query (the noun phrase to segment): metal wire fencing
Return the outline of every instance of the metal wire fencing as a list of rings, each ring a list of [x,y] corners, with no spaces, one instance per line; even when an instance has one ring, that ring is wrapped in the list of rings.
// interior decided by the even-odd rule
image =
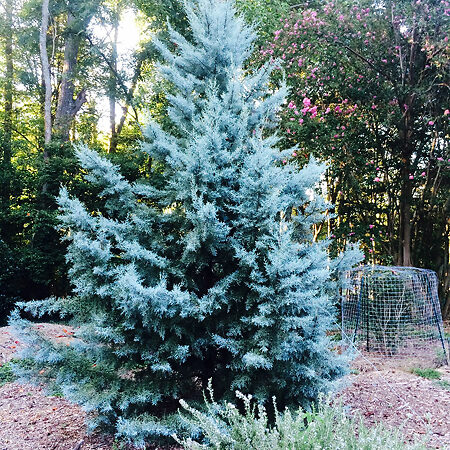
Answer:
[[[342,278],[341,292],[342,306],[342,327],[343,335],[348,336],[354,345],[360,349],[373,355],[392,357],[416,357],[422,355],[440,354],[448,364],[448,353],[438,295],[438,280],[436,274],[430,270],[408,267],[363,266],[345,272]]]

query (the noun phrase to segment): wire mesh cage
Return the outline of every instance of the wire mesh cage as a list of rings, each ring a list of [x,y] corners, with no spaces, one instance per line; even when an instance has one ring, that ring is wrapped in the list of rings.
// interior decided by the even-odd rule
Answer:
[[[408,267],[363,266],[346,272],[342,278],[342,333],[359,348],[372,354],[386,356],[416,356],[421,353],[440,352],[448,363],[448,351],[446,344],[438,294],[438,280],[435,272],[430,270]]]

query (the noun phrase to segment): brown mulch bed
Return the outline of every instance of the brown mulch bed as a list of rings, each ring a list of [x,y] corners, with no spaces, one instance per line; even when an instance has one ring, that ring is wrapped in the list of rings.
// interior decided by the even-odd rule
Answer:
[[[0,450],[110,450],[117,448],[132,450],[132,446],[114,445],[114,437],[98,434],[88,435],[85,421],[86,415],[81,408],[60,397],[46,395],[43,389],[27,384],[7,383],[0,387]],[[12,333],[11,327],[2,327],[0,331],[0,366],[14,358],[15,354],[23,345]],[[42,323],[34,327],[50,338],[67,344],[74,339],[73,335],[74,331],[71,327],[61,325]],[[180,450],[180,446],[165,446],[164,450]],[[163,450],[160,446],[151,446],[149,450]]]
[[[86,436],[85,416],[78,406],[73,405],[62,398],[45,395],[40,388],[27,385],[22,385],[15,383],[8,383],[0,388],[0,449],[15,450],[65,450],[74,449],[80,444],[79,448],[84,450],[97,449],[108,450],[112,448],[113,441],[111,437],[98,435]]]
[[[0,450],[71,450],[77,448],[85,450],[96,449],[112,449],[113,441],[112,437],[95,434],[87,437],[85,422],[85,414],[80,408],[59,397],[45,395],[41,388],[29,385],[21,385],[17,383],[7,383],[0,387]],[[0,365],[9,361],[23,345],[13,336],[9,327],[0,328]],[[69,327],[50,324],[40,324],[35,327],[53,339],[68,342],[73,339],[72,334],[73,330]]]
[[[385,361],[378,360],[369,363],[364,357],[354,361],[355,374],[347,376],[348,385],[339,396],[352,413],[361,413],[367,426],[382,421],[386,426],[395,429],[402,429],[407,441],[412,441],[417,438],[426,437],[429,448],[450,448],[450,390],[437,382],[419,377],[393,360]],[[112,437],[95,434],[87,436],[84,411],[60,397],[46,396],[41,388],[14,383],[8,383],[0,387],[0,450],[64,450],[113,449],[113,441]],[[22,345],[12,334],[8,327],[0,328],[0,365],[10,360]],[[53,339],[68,343],[72,338],[73,330],[66,326],[47,324],[40,324],[35,327]],[[446,366],[438,369],[441,374],[441,379],[450,383],[450,368]]]
[[[378,363],[379,370],[364,371],[348,377],[349,386],[344,389],[340,395],[343,403],[349,407],[353,413],[361,413],[367,426],[381,422],[390,428],[397,430],[401,429],[407,441],[412,442],[416,439],[424,439],[429,448],[450,448],[450,390],[437,381],[422,378],[412,373],[401,370],[391,369],[383,370]],[[450,383],[450,369],[447,365],[436,370],[441,373],[441,380]]]

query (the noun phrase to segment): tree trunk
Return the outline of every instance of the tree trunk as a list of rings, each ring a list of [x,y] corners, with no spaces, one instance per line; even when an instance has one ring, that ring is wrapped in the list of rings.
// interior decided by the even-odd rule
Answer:
[[[5,45],[4,49],[5,55],[6,69],[4,89],[4,107],[3,140],[2,144],[3,149],[2,168],[2,176],[0,181],[1,191],[1,206],[3,211],[8,210],[10,203],[11,185],[12,167],[11,163],[12,155],[12,136],[13,114],[13,77],[14,73],[13,60],[13,13],[12,0],[8,0],[5,4],[5,28],[4,33]]]
[[[112,70],[110,70],[109,105],[110,103],[110,126],[111,134],[109,150],[110,153],[115,153],[117,149],[117,138],[118,138],[116,126],[116,112],[117,90],[117,81],[116,77],[117,71],[117,49],[118,33],[120,14],[120,8],[118,5],[114,13],[113,21],[114,31],[112,46],[111,59]]]
[[[77,21],[70,10],[67,17],[67,32],[65,40],[64,59],[62,77],[59,93],[56,113],[54,123],[54,131],[57,138],[63,141],[69,141],[71,125],[75,116],[86,100],[86,93],[84,89],[79,92],[76,98],[74,98],[75,89],[74,84],[74,79],[81,38],[77,28]]]
[[[117,136],[120,136],[126,120],[130,106],[133,101],[134,95],[137,85],[139,79],[141,75],[142,66],[144,61],[143,55],[139,56],[133,77],[131,87],[128,92],[126,100],[125,106],[122,107],[122,114],[118,125],[116,130]],[[138,121],[138,117],[136,115],[135,120]]]
[[[45,145],[50,143],[52,135],[51,103],[51,97],[52,93],[50,69],[47,50],[47,34],[49,18],[49,0],[43,0],[42,9],[42,16],[39,41],[40,49],[40,55],[42,66],[42,71],[45,91],[44,104],[44,141]],[[48,160],[47,148],[44,151],[44,160]]]
[[[409,180],[409,165],[402,168],[402,185],[400,203],[399,251],[399,259],[398,264],[402,266],[412,266],[411,247],[411,207],[412,189],[411,180]]]
[[[401,149],[400,155],[402,164],[400,174],[400,183],[401,181],[400,194],[399,225],[399,233],[398,237],[399,241],[398,256],[398,265],[405,266],[412,266],[411,239],[411,218],[412,190],[412,180],[410,179],[411,163],[411,158],[414,152],[413,133],[413,126],[414,122],[412,112],[415,96],[410,94],[404,103],[408,106],[403,116],[401,125],[399,129],[399,134]]]

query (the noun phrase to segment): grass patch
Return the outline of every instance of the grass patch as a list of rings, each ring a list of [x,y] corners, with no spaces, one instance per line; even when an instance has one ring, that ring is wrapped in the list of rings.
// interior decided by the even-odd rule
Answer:
[[[10,361],[0,366],[0,386],[2,386],[7,383],[12,382],[16,379],[12,369]]]
[[[434,383],[441,388],[445,389],[446,390],[450,391],[450,382],[446,380],[439,380]]]
[[[53,397],[63,398],[64,396],[62,390],[55,384],[50,387],[48,395],[52,396]]]
[[[412,368],[412,373],[421,377],[424,378],[432,380],[439,380],[441,377],[441,375],[437,370],[429,368],[421,369],[423,368],[414,368],[413,370]]]

